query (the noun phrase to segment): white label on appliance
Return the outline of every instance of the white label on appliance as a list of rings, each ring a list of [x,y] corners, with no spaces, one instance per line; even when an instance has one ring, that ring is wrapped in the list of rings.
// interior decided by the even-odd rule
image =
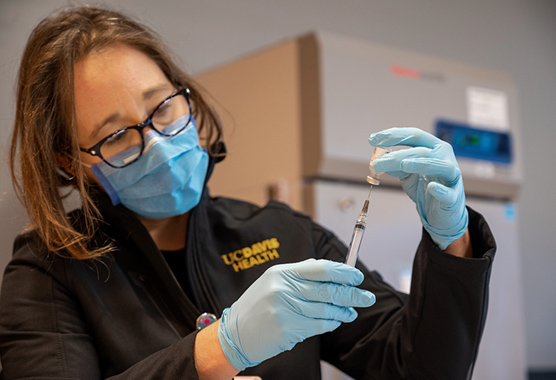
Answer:
[[[467,87],[467,94],[468,122],[472,125],[485,127],[504,131],[509,130],[508,109],[508,101],[506,93],[498,90],[476,87]]]

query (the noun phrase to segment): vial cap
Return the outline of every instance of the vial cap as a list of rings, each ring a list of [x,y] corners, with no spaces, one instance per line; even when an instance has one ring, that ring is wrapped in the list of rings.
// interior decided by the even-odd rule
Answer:
[[[371,184],[372,185],[378,185],[380,184],[380,180],[372,177],[371,176],[367,176],[367,182]]]

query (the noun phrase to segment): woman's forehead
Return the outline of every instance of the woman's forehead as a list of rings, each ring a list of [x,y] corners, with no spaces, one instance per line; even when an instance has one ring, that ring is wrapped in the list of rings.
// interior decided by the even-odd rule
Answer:
[[[167,82],[166,76],[155,62],[143,52],[123,44],[116,44],[99,51],[90,54],[75,64],[74,71],[74,82],[75,92],[80,91],[94,94],[101,91],[105,91],[112,92],[117,87],[136,90],[137,88],[152,86],[153,82]]]

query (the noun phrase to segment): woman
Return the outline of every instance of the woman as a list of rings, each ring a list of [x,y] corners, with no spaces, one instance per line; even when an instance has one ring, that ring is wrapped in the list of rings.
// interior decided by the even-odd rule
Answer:
[[[488,279],[496,244],[482,216],[466,208],[461,176],[450,146],[418,129],[392,129],[370,136],[373,146],[409,145],[415,148],[389,154],[375,162],[375,169],[400,177],[404,189],[416,204],[425,230],[416,254],[411,297],[397,292],[360,264],[357,269],[342,264],[347,249],[331,233],[284,205],[272,202],[263,208],[230,199],[209,197],[206,184],[215,163],[222,158],[221,125],[193,82],[175,63],[155,33],[117,12],[79,6],[42,21],[30,36],[21,64],[11,156],[12,175],[34,228],[16,239],[13,258],[5,272],[0,299],[0,358],[5,379],[33,378],[228,379],[240,373],[270,379],[320,379],[320,359],[327,361],[356,378],[464,379],[470,376],[485,319]],[[70,184],[81,197],[82,207],[66,215],[59,189]],[[226,262],[238,254],[248,257],[256,255],[259,265],[235,272]]]

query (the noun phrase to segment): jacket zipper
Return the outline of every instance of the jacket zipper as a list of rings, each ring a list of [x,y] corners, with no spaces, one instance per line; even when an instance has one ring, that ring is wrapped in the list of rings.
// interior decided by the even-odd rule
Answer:
[[[149,291],[146,284],[145,285],[146,280],[142,274],[133,272],[131,277],[134,278],[137,285],[144,291],[148,298],[172,330],[179,338],[183,337],[176,328],[172,322],[168,318],[156,301],[152,296]]]
[[[201,291],[201,296],[199,299],[205,300],[209,310],[204,310],[205,312],[209,312],[217,315],[218,319],[220,316],[220,311],[211,293],[207,284],[207,280],[203,275],[201,267],[201,261],[198,253],[199,251],[197,241],[197,236],[203,236],[197,229],[198,224],[193,222],[196,216],[195,214],[199,212],[198,209],[194,209],[189,221],[190,224],[188,228],[194,228],[196,233],[189,233],[187,238],[191,245],[190,249],[192,268],[196,278],[194,280],[200,285]],[[200,308],[204,308],[203,305],[196,305]]]

